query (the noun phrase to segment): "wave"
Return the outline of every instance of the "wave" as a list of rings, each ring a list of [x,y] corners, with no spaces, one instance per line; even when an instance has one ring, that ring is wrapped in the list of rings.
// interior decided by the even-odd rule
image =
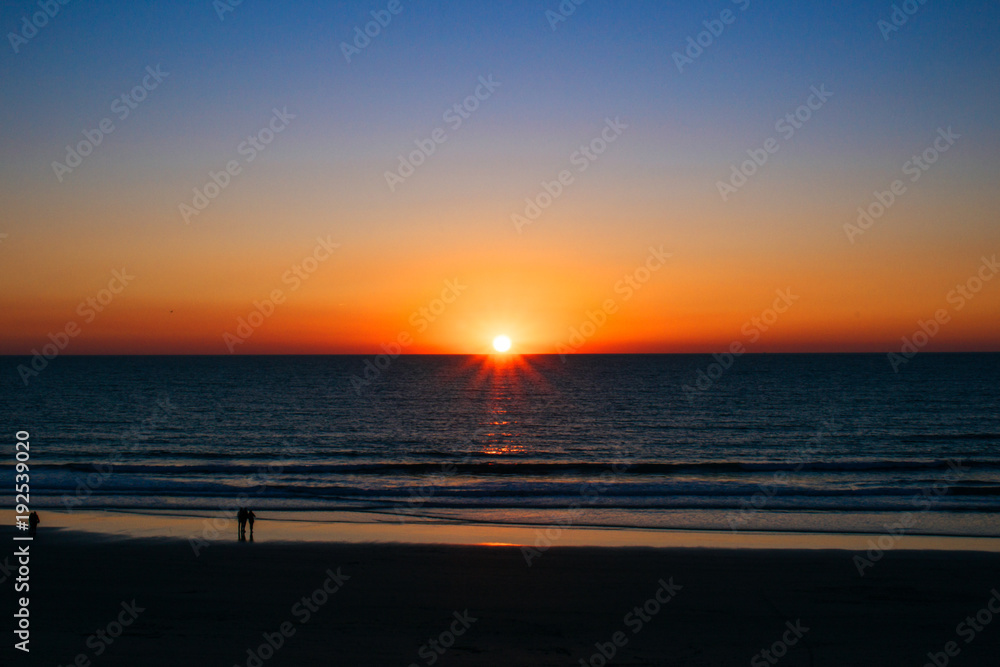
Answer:
[[[258,508],[297,510],[350,511],[377,510],[408,515],[418,515],[429,510],[505,510],[509,509],[563,511],[578,510],[711,510],[735,513],[739,516],[750,516],[775,512],[827,512],[831,513],[904,512],[921,515],[927,512],[997,514],[1000,504],[995,499],[951,498],[947,496],[937,499],[929,506],[916,506],[911,498],[897,497],[866,498],[854,496],[831,498],[819,496],[792,496],[771,498],[765,506],[759,508],[747,505],[738,497],[683,496],[674,498],[654,497],[601,497],[584,501],[567,497],[550,497],[538,499],[494,497],[490,496],[454,499],[433,497],[423,502],[413,503],[399,497],[347,497],[336,495],[281,496],[262,493],[249,495],[244,499]],[[151,509],[182,507],[193,509],[211,510],[233,501],[237,496],[232,493],[202,493],[195,495],[166,497],[152,490],[147,493],[128,492],[112,493],[82,499],[73,507],[88,508],[125,507]],[[62,495],[32,494],[37,507],[60,508],[66,506]]]
[[[911,443],[920,443],[928,441],[957,441],[968,440],[977,441],[1000,440],[1000,433],[984,432],[982,433],[942,434],[938,433],[916,434],[908,434],[900,438],[900,442]]]
[[[188,464],[154,463],[93,463],[71,462],[35,465],[34,471],[63,470],[86,473],[112,466],[115,472],[171,475],[182,474],[220,474],[229,475],[280,474],[304,474],[432,475],[436,474],[459,475],[536,476],[575,474],[590,474],[601,475],[610,471],[617,475],[648,475],[680,473],[833,472],[954,471],[956,476],[962,476],[973,470],[1000,470],[1000,459],[963,460],[959,462],[943,459],[913,460],[887,460],[803,461],[780,461],[760,462],[738,461],[646,462],[524,462],[510,463],[488,462],[427,463],[422,462],[334,463],[283,463],[273,460],[267,465],[247,462]]]
[[[249,493],[263,496],[293,498],[389,498],[411,502],[423,502],[431,498],[444,499],[474,498],[521,499],[527,502],[533,499],[627,498],[640,499],[715,498],[769,501],[775,498],[874,498],[927,499],[932,503],[943,495],[971,497],[1000,496],[1000,481],[976,480],[939,486],[911,484],[836,484],[818,481],[812,484],[796,482],[758,484],[733,480],[692,479],[658,482],[631,480],[493,480],[486,478],[459,481],[450,479],[437,483],[414,484],[406,480],[387,478],[324,479],[320,480],[270,479],[260,483],[241,483],[238,479],[210,480],[200,477],[163,479],[134,475],[111,475],[88,485],[86,479],[66,474],[35,477],[33,494],[105,495],[122,493],[171,497]]]

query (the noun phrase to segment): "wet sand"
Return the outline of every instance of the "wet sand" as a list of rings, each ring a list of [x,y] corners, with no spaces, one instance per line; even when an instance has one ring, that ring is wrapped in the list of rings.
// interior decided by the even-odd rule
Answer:
[[[969,637],[971,626],[959,633],[959,623],[985,609],[1000,585],[1000,556],[994,553],[889,551],[860,577],[852,552],[811,550],[682,549],[553,547],[528,563],[519,547],[214,541],[197,556],[186,539],[106,537],[80,532],[42,530],[31,546],[31,661],[4,645],[4,664],[67,665],[247,665],[560,665],[604,665],[600,651],[613,655],[613,665],[923,665],[952,642],[959,653],[948,661],[956,665],[994,665],[1000,650],[1000,615]],[[12,545],[7,529],[0,538]]]

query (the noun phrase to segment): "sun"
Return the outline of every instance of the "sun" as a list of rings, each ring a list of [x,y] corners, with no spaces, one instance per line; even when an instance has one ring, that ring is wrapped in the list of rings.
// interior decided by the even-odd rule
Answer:
[[[504,353],[510,350],[512,344],[510,338],[504,335],[501,335],[496,337],[493,341],[493,346],[496,351],[500,353]]]

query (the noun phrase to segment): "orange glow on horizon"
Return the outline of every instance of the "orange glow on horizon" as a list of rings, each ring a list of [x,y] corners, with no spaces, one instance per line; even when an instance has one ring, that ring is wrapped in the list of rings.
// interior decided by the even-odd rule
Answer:
[[[279,229],[243,239],[235,224],[263,224],[263,216],[241,208],[239,218],[210,227],[158,229],[125,239],[64,230],[65,244],[52,253],[44,238],[26,240],[17,253],[5,251],[0,274],[6,288],[0,298],[1,354],[32,354],[73,321],[81,331],[60,354],[230,354],[223,335],[232,334],[279,289],[283,301],[231,352],[237,354],[378,354],[403,340],[401,354],[498,354],[491,342],[502,333],[518,354],[591,353],[699,353],[724,351],[735,341],[745,342],[748,352],[889,352],[943,306],[950,291],[976,274],[989,241],[973,235],[950,244],[920,238],[880,239],[874,230],[853,246],[840,237],[841,212],[832,212],[822,222],[823,233],[794,231],[775,219],[795,219],[806,214],[794,200],[768,216],[748,206],[745,228],[728,227],[720,213],[690,210],[664,228],[648,210],[632,209],[628,233],[612,241],[582,234],[566,240],[569,230],[586,229],[586,218],[552,216],[523,235],[485,244],[480,241],[496,232],[449,232],[448,244],[404,230],[391,247],[364,236],[331,237],[342,245],[305,280],[286,281],[288,271],[312,253],[319,231],[290,235]],[[934,351],[997,351],[996,323],[1000,310],[1000,281],[992,280],[950,320],[926,349]],[[113,271],[126,267],[137,278],[89,323],[77,309],[106,286]],[[800,299],[784,314],[752,341],[743,327],[772,306],[776,290],[791,289]],[[451,218],[437,219],[434,211],[407,214],[414,230],[459,224],[469,206],[460,206]],[[649,248],[661,241],[672,257],[640,284]],[[308,206],[290,207],[289,216],[316,217]],[[110,225],[107,219],[82,220],[80,229]],[[900,256],[913,268],[901,275]],[[186,257],[182,272],[174,258]]]

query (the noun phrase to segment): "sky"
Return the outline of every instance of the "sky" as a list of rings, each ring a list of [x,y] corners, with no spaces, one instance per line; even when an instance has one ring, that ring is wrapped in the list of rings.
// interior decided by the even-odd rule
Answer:
[[[509,335],[518,353],[718,352],[740,343],[750,352],[894,352],[908,340],[929,351],[1000,350],[999,188],[1000,8],[995,2],[731,2],[601,1],[416,2],[110,1],[52,3],[9,0],[0,11],[0,156],[0,354],[32,354],[54,344],[65,354],[211,354],[332,353],[483,353],[499,333]]]

